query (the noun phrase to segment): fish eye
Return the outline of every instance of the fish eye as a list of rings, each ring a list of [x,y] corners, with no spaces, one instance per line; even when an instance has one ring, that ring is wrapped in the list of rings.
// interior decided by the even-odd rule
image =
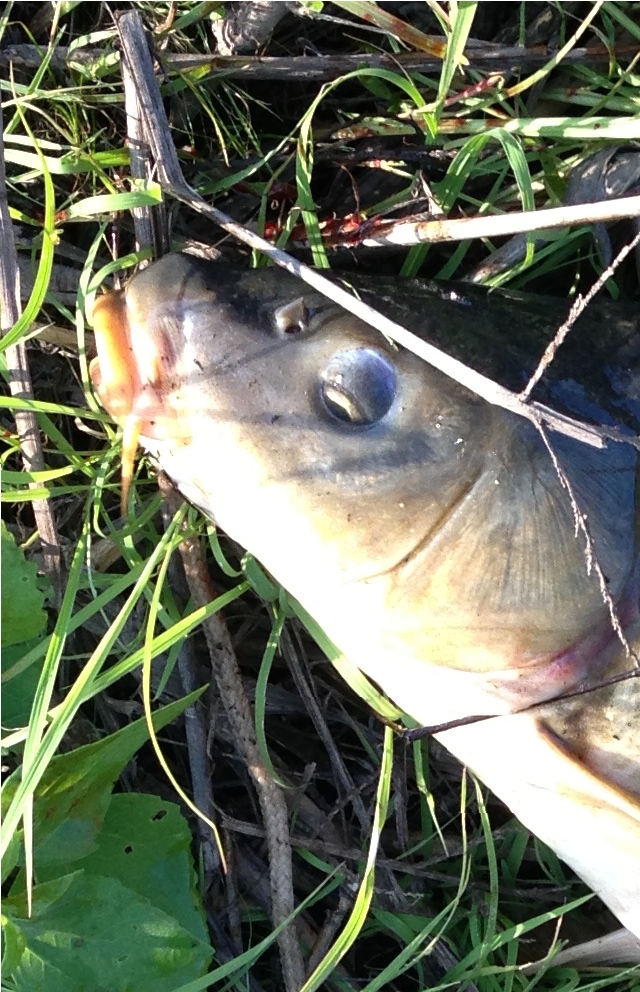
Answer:
[[[283,337],[302,333],[308,329],[310,315],[302,296],[276,308],[273,312],[272,321],[274,330],[278,336]]]
[[[320,376],[320,394],[324,405],[331,417],[341,422],[359,426],[369,426],[381,420],[388,412],[393,404],[397,389],[397,377],[395,368],[389,358],[376,350],[362,347],[337,353],[331,359]]]

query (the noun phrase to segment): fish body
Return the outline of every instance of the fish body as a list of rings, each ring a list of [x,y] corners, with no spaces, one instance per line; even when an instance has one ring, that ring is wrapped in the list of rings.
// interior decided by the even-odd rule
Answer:
[[[494,718],[438,734],[440,741],[504,800],[518,817],[577,871],[630,930],[640,936],[640,680],[633,678],[562,701],[554,698],[630,670],[640,650],[640,512],[638,451],[630,444],[613,442],[599,449],[558,433],[544,439],[532,424],[479,398],[279,269],[240,272],[183,256],[168,256],[133,278],[124,292],[99,299],[94,318],[99,353],[91,375],[103,404],[155,457],[186,497],[257,557],[317,621],[329,638],[419,724],[429,726],[480,714]],[[532,324],[560,322],[555,311],[532,315],[527,300],[501,302],[396,284],[394,313],[417,332],[454,336],[469,323],[490,329],[498,316],[524,334]],[[607,364],[591,355],[596,381],[590,393],[575,378],[549,380],[548,393],[569,414],[610,418],[636,433],[640,422],[640,376],[629,359],[610,372],[620,388],[606,410]],[[628,314],[617,326],[599,327],[598,338],[610,354],[609,334],[627,359],[638,345],[638,323]],[[512,375],[513,362],[500,353],[497,358]]]

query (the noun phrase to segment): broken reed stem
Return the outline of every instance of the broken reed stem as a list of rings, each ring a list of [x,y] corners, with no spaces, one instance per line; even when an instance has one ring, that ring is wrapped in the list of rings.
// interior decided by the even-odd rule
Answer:
[[[307,82],[327,82],[361,68],[411,72],[441,72],[442,59],[422,53],[403,52],[393,55],[363,53],[354,55],[344,54],[315,56],[311,55],[293,56],[211,55],[195,53],[168,53],[162,53],[162,64],[167,70],[182,73],[205,68],[227,78],[261,80],[275,80]],[[475,50],[469,43],[465,50],[470,68],[499,74],[532,69],[545,65],[549,58],[549,52],[513,46],[494,45]],[[618,45],[613,51],[598,45],[574,49],[564,56],[563,64],[587,64],[594,66],[609,63],[611,59],[633,58],[637,53],[637,45]],[[64,46],[57,46],[50,60],[51,69],[62,71],[74,65],[87,66],[93,63],[103,63],[108,54],[115,58],[115,52],[95,47],[77,47],[71,50]],[[0,52],[0,69],[11,65],[23,68],[39,68],[42,61],[42,51],[34,44],[5,45]]]
[[[400,246],[412,246],[418,244],[468,240],[476,238],[490,238],[537,232],[572,226],[588,225],[640,216],[640,195],[588,203],[584,203],[508,214],[406,222],[386,222],[388,229],[385,234],[385,222],[378,226],[375,235],[363,239],[361,243],[368,247],[395,245]]]

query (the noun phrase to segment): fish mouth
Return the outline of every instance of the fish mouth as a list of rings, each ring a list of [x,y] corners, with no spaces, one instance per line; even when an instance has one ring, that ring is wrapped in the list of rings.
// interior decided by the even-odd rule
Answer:
[[[132,480],[135,459],[141,435],[156,440],[173,439],[188,443],[189,434],[183,417],[178,416],[176,362],[169,336],[158,327],[153,335],[148,333],[129,305],[124,291],[117,291],[95,298],[92,315],[97,355],[90,363],[89,370],[92,385],[102,405],[123,430],[121,465],[121,511],[125,514]]]

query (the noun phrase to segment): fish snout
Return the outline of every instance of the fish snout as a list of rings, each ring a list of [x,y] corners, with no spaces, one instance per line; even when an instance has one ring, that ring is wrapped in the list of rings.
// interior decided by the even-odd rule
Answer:
[[[97,355],[90,363],[89,370],[92,385],[102,405],[123,430],[121,506],[124,512],[131,483],[135,458],[141,436],[153,439],[172,440],[186,443],[190,438],[187,422],[179,413],[176,392],[177,378],[175,357],[167,335],[163,333],[161,323],[154,322],[150,313],[141,317],[132,311],[126,292],[115,291],[96,298],[92,315]]]

